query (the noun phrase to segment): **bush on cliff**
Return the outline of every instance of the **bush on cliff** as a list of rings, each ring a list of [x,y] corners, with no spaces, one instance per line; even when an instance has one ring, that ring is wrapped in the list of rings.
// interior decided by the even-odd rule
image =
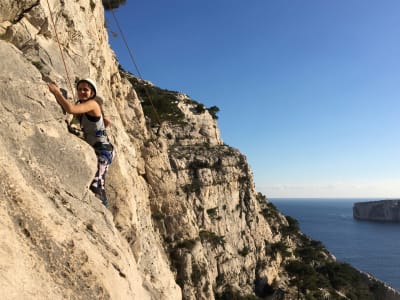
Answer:
[[[105,9],[108,10],[115,9],[122,5],[126,3],[126,0],[102,0],[102,3]]]

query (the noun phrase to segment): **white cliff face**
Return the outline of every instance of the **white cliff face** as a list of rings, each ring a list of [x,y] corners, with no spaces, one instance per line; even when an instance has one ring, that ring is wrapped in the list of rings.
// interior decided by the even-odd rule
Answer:
[[[383,200],[379,201],[362,202],[354,203],[353,210],[353,214],[354,218],[362,220],[379,221],[400,222],[400,200]]]
[[[2,182],[1,194],[2,202],[1,211],[3,223],[1,247],[3,255],[1,259],[2,275],[13,275],[0,281],[2,288],[2,299],[61,299],[67,297],[74,299],[181,299],[181,292],[169,267],[162,248],[152,228],[151,212],[148,203],[148,187],[142,176],[144,171],[144,162],[140,155],[141,140],[146,139],[143,114],[134,90],[120,77],[115,57],[109,47],[104,26],[103,8],[100,1],[49,1],[68,71],[73,81],[78,77],[91,77],[97,81],[100,95],[105,99],[105,109],[114,121],[110,136],[119,152],[108,177],[109,183],[108,188],[113,207],[109,212],[88,190],[88,185],[93,178],[96,166],[94,153],[87,144],[67,132],[64,121],[65,117],[49,92],[43,79],[49,78],[68,90],[69,95],[74,94],[68,83],[55,36],[50,20],[50,12],[46,1],[10,1],[1,1],[0,20],[1,35],[0,46],[1,140],[0,145],[2,152],[0,163]]]
[[[227,146],[219,145],[210,147],[198,146],[179,146],[170,148],[170,156],[172,169],[178,180],[175,199],[172,203],[158,200],[158,208],[161,212],[168,211],[169,218],[160,220],[159,227],[167,229],[163,233],[171,248],[172,256],[179,260],[186,261],[186,268],[181,274],[181,280],[194,288],[183,290],[187,298],[196,299],[203,295],[204,299],[209,299],[212,294],[211,287],[217,279],[222,287],[223,283],[235,286],[245,294],[251,294],[253,286],[247,283],[254,282],[257,266],[263,259],[267,259],[265,240],[271,241],[280,238],[273,234],[269,224],[259,214],[260,206],[255,197],[251,174],[245,159],[238,151]],[[277,270],[279,266],[275,264],[276,269],[266,273],[265,279],[270,284],[277,279]],[[185,215],[186,230],[181,229],[178,235],[168,228],[182,226],[181,215]]]
[[[0,5],[0,195],[0,299],[7,299],[197,299],[215,299],[216,296],[254,295],[254,286],[258,295],[290,299],[297,289],[291,286],[284,268],[285,256],[293,258],[300,238],[281,233],[289,227],[287,219],[255,191],[252,174],[244,156],[237,150],[223,144],[216,121],[209,112],[183,94],[170,95],[183,115],[183,122],[164,122],[157,131],[149,127],[144,116],[141,100],[132,85],[132,78],[119,70],[114,54],[109,47],[102,4],[100,0],[48,1],[28,0],[1,0]],[[87,188],[96,170],[96,157],[89,145],[67,131],[64,114],[48,90],[45,80],[52,80],[67,90],[70,97],[76,92],[69,85],[58,45],[63,49],[65,63],[72,83],[76,78],[91,77],[97,82],[99,93],[105,100],[104,109],[113,122],[109,135],[118,152],[107,177],[107,191],[111,206],[106,210]],[[55,20],[57,39],[52,26],[51,17]],[[288,244],[288,251],[277,248]]]

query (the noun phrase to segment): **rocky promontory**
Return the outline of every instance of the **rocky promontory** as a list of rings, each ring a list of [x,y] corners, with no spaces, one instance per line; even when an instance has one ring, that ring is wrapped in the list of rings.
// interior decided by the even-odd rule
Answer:
[[[376,221],[387,222],[400,222],[400,199],[395,199],[391,200],[384,200],[364,202],[360,202],[354,203],[353,208],[353,218],[360,220]]]

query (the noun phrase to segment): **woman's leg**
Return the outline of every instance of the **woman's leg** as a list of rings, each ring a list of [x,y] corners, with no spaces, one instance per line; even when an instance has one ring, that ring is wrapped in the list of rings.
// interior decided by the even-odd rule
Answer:
[[[113,152],[109,152],[107,153],[101,153],[101,154],[97,156],[98,160],[98,166],[96,174],[91,184],[90,188],[93,193],[101,200],[104,206],[108,207],[109,205],[107,197],[105,191],[105,180],[106,174],[108,170],[109,165],[112,161],[113,156]]]

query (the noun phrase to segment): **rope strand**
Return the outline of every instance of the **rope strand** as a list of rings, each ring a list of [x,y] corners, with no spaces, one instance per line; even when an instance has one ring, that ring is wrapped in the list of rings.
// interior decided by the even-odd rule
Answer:
[[[119,32],[121,36],[125,46],[126,47],[130,58],[132,62],[139,77],[143,82],[144,80],[138,66],[134,58],[131,50],[128,44],[124,34],[117,18],[114,12],[114,9],[112,8],[110,0],[108,0],[108,3],[110,10]],[[153,103],[151,95],[148,89],[145,84],[144,89],[146,94],[148,98],[154,112],[157,120],[156,120],[160,127],[161,127],[161,120],[159,115]]]
[[[73,96],[74,99],[75,97],[74,90],[69,74],[65,60],[64,55],[59,38],[57,32],[55,24],[53,17],[52,10],[51,11],[49,0],[46,0],[47,2],[48,7],[50,15],[51,22],[54,29],[56,39],[60,52],[64,67],[66,74],[67,79]]]

